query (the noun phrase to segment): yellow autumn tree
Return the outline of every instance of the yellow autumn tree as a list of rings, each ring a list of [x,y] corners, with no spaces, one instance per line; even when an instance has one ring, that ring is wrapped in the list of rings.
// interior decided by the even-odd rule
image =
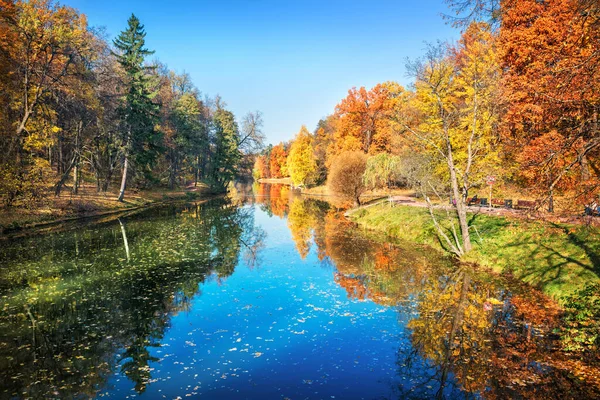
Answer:
[[[312,137],[305,126],[302,126],[301,130],[296,136],[291,146],[287,160],[288,171],[294,185],[299,186],[306,186],[314,183],[315,176],[317,171],[317,165],[312,146]]]
[[[497,171],[499,145],[496,137],[498,86],[500,71],[496,58],[494,39],[488,26],[484,24],[473,24],[467,29],[456,48],[450,50],[445,46],[431,46],[423,59],[410,63],[408,67],[416,79],[416,94],[407,102],[408,106],[404,111],[404,127],[406,132],[433,163],[435,173],[444,179],[450,188],[450,196],[453,198],[461,234],[453,226],[451,232],[445,232],[432,215],[438,234],[452,252],[460,257],[471,250],[470,230],[467,215],[467,198],[471,189],[484,183],[484,177]]]

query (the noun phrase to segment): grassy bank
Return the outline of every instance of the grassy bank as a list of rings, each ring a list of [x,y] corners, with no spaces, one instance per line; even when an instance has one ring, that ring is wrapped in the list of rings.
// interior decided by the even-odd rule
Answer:
[[[471,215],[474,245],[473,251],[466,256],[465,261],[473,262],[501,273],[510,273],[516,277],[538,288],[560,301],[589,283],[600,282],[600,229],[596,227],[578,226],[483,215]],[[351,215],[351,219],[365,227],[385,232],[392,236],[442,249],[442,244],[437,238],[427,209],[403,206],[378,205],[357,211]],[[439,213],[440,220],[447,218],[445,213]]]
[[[211,194],[207,187],[203,185],[191,190],[177,189],[178,190],[157,189],[141,191],[131,191],[127,193],[124,202],[117,201],[117,193],[98,193],[93,187],[83,187],[78,196],[66,193],[58,197],[50,196],[32,205],[15,207],[7,207],[0,209],[0,234],[4,234],[41,227],[58,222],[82,218],[106,215],[135,209],[158,203],[185,199],[192,200],[202,198]]]

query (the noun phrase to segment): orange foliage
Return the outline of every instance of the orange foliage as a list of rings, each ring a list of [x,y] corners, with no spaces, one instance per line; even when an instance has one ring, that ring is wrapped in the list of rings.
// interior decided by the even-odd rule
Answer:
[[[287,169],[285,165],[287,161],[287,153],[282,142],[272,148],[269,159],[269,169],[271,178],[281,178],[286,176],[287,174],[284,175]]]
[[[557,189],[570,190],[599,184],[600,134],[598,130],[598,115],[597,100],[600,87],[600,30],[588,13],[579,12],[579,1],[569,0],[505,0],[503,4],[503,12],[500,39],[504,76],[505,99],[508,106],[504,128],[505,142],[512,146],[518,156],[526,182],[546,191]]]
[[[367,289],[362,279],[355,277],[347,276],[340,273],[334,273],[334,279],[336,283],[346,290],[349,299],[356,299],[362,301],[368,299]]]
[[[396,84],[391,83],[377,84],[377,85],[368,91],[363,87],[358,89],[354,88],[348,91],[348,96],[336,106],[335,117],[338,119],[333,141],[328,148],[328,159],[344,151],[362,151],[369,154],[376,154],[380,152],[391,152],[392,128],[390,116],[395,104],[394,99],[405,90]]]
[[[256,179],[268,178],[269,176],[269,170],[268,165],[266,159],[266,157],[262,155],[258,156],[257,156],[255,161],[253,174]]]
[[[272,214],[284,219],[289,207],[289,187],[281,185],[271,185],[269,195],[270,207]]]

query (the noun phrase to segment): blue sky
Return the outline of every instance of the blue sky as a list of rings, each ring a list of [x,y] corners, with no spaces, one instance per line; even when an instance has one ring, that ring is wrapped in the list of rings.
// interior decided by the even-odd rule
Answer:
[[[312,131],[320,118],[333,112],[335,106],[352,87],[371,87],[380,81],[393,80],[405,85],[409,83],[404,67],[406,59],[421,56],[426,42],[458,39],[459,32],[445,23],[439,14],[449,12],[442,0],[312,1],[258,0],[236,1],[141,1],[62,0],[62,3],[76,8],[87,15],[91,26],[105,26],[111,39],[126,27],[126,20],[134,12],[145,26],[147,33],[147,47],[156,51],[155,56],[177,72],[188,71],[199,90],[208,95],[220,94],[239,119],[248,111],[263,111],[265,133],[269,142],[274,143],[291,139],[304,123]]]

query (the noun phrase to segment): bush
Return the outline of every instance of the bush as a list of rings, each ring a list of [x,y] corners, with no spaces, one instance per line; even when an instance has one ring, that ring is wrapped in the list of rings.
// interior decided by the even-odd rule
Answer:
[[[351,152],[344,152],[334,158],[331,165],[327,184],[331,192],[345,199],[353,201],[356,205],[360,205],[360,195],[365,191],[364,177],[367,161],[367,157],[364,153],[357,151]]]

